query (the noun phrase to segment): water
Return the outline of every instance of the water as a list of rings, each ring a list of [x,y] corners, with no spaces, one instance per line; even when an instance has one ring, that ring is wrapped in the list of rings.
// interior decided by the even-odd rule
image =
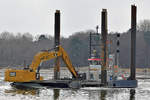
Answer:
[[[150,79],[142,80],[138,80],[138,88],[134,89],[124,88],[96,88],[98,87],[93,88],[87,87],[89,88],[82,88],[77,90],[73,89],[49,89],[45,88],[28,90],[19,90],[14,88],[10,86],[8,82],[5,82],[3,81],[4,77],[4,70],[0,70],[0,100],[149,100],[150,98]],[[53,73],[52,71],[42,70],[41,72],[42,74],[46,79],[51,78],[52,78]],[[63,75],[66,76],[70,73],[65,71],[64,71]]]

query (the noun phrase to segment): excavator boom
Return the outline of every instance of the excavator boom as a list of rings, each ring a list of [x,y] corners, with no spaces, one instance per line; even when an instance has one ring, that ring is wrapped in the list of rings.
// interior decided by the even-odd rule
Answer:
[[[53,51],[49,52],[50,51],[42,51],[44,52],[40,52],[36,55],[35,55],[33,60],[30,66],[28,67],[34,71],[36,71],[40,64],[41,63],[45,61],[47,61],[57,57],[57,56],[61,56],[63,54],[61,52],[57,52]]]

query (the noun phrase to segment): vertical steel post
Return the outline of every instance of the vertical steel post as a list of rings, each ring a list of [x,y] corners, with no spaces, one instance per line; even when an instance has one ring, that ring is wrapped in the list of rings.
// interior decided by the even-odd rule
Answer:
[[[92,48],[91,44],[92,44],[91,40],[92,36],[92,33],[90,33],[89,40],[89,58],[91,58],[91,54]]]
[[[130,69],[131,67],[130,72],[130,78],[131,80],[135,80],[136,78],[136,74],[135,76],[136,72],[136,11],[137,9],[135,5],[132,5],[131,8],[131,62]]]
[[[101,16],[101,27],[102,41],[102,56],[103,58],[102,63],[101,78],[101,82],[105,87],[107,84],[107,33],[108,35],[107,30],[107,10],[106,9],[102,9]]]
[[[60,11],[58,10],[56,10],[55,15],[55,23],[54,27],[55,25],[54,29],[55,27],[54,32],[54,46],[56,49],[56,51],[60,51],[59,50],[58,46],[60,45]],[[60,77],[60,59],[58,56],[55,60],[54,74],[54,79],[59,79]]]

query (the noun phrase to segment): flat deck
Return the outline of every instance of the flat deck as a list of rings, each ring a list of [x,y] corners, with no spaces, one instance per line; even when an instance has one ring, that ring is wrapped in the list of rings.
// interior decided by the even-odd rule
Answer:
[[[40,88],[44,87],[49,88],[74,88],[89,87],[103,87],[103,86],[100,81],[96,81],[82,80],[45,80],[41,81],[36,81],[21,83],[12,83],[11,85],[18,88],[18,87],[25,88]],[[115,80],[117,81],[113,81],[109,82],[107,86],[104,87],[113,88],[136,88],[137,86],[137,80]]]

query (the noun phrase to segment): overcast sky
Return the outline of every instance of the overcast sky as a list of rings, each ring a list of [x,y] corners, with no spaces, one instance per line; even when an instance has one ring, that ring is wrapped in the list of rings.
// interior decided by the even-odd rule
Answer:
[[[61,10],[61,35],[65,36],[69,36],[73,33],[80,31],[85,31],[89,29],[95,29],[96,25],[101,25],[101,19],[100,13],[101,15],[102,8],[106,8],[108,12],[108,31],[111,32],[111,31],[116,32],[122,32],[127,31],[130,27],[130,14],[131,4],[133,4],[137,5],[138,13],[138,21],[145,19],[150,19],[150,0],[0,0],[0,32],[6,31],[15,33],[19,32],[23,33],[28,32],[32,33],[33,35],[40,34],[49,34],[53,36],[54,32],[54,14],[56,9]]]

